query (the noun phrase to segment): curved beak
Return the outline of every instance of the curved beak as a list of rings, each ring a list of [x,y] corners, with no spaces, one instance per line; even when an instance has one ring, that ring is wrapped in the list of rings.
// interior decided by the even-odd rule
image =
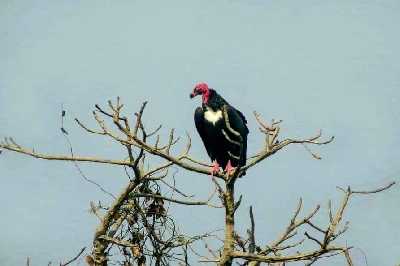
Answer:
[[[195,97],[197,95],[193,93],[191,93],[190,96],[191,99]]]

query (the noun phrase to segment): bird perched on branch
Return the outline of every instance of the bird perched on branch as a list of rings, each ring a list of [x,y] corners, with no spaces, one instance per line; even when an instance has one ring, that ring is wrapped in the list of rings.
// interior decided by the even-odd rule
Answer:
[[[202,95],[202,107],[196,108],[194,115],[195,126],[203,142],[209,156],[213,162],[214,167],[211,170],[211,175],[219,171],[220,166],[224,168],[229,179],[232,168],[239,166],[243,166],[246,164],[247,144],[247,136],[249,132],[246,119],[243,114],[232,106],[214,90],[209,88],[206,83],[200,83],[195,87],[190,96],[190,99],[198,95]],[[226,113],[231,130],[227,125],[225,115]],[[240,146],[242,146],[242,154],[240,154]],[[239,137],[235,133],[240,135]]]

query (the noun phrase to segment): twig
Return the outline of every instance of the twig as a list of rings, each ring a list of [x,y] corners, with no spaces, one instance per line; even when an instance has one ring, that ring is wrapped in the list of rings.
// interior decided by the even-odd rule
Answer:
[[[94,162],[95,163],[113,164],[118,165],[128,165],[131,163],[128,161],[114,160],[98,158],[90,157],[75,156],[71,157],[72,156],[56,155],[49,155],[41,154],[29,151],[17,146],[13,146],[5,145],[2,144],[2,148],[31,156],[37,158],[49,160],[68,161]]]
[[[192,194],[187,194],[183,192],[182,191],[177,189],[176,187],[169,184],[165,181],[162,178],[161,181],[162,182],[166,185],[172,189],[176,192],[185,197],[190,198],[194,197],[196,195]]]
[[[78,259],[79,256],[83,253],[86,248],[87,247],[83,247],[80,252],[79,252],[77,256],[65,263],[60,263],[60,266],[65,266],[73,262]]]
[[[90,211],[96,215],[101,221],[103,220],[103,216],[101,215],[100,210],[99,212],[100,207],[95,205],[93,201],[90,202],[91,209]]]
[[[249,242],[250,240],[249,248],[249,252],[254,254],[256,245],[255,238],[255,226],[254,217],[253,213],[252,206],[250,206],[249,211],[250,218],[251,224],[249,236]]]
[[[387,186],[373,190],[367,191],[368,190],[362,191],[351,191],[351,194],[372,194],[381,192],[388,189],[397,183],[395,182],[390,182]],[[343,192],[343,189],[342,190]]]
[[[214,191],[212,193],[206,200],[202,201],[192,201],[194,202],[188,201],[184,201],[178,200],[171,198],[166,197],[159,195],[154,194],[138,193],[133,193],[132,196],[137,197],[150,197],[157,198],[180,204],[185,205],[210,205],[209,203],[215,194],[217,190],[215,188]]]

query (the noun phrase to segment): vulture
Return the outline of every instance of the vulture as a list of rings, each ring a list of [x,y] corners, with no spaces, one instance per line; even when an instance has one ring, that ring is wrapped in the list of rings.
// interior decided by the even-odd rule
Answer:
[[[194,120],[196,128],[203,142],[207,152],[214,166],[211,170],[211,175],[219,171],[219,167],[223,167],[229,179],[231,170],[235,167],[246,165],[247,143],[247,136],[249,132],[247,125],[247,121],[242,112],[236,109],[232,106],[213,89],[210,89],[206,83],[200,83],[195,87],[190,95],[190,99],[202,94],[202,107],[197,107],[194,114]],[[225,136],[223,132],[224,130],[232,141],[239,142],[239,138],[229,131],[226,124],[223,110],[224,106],[226,107],[229,123],[232,129],[239,133],[242,139],[242,143],[243,149],[240,161],[238,160],[240,153],[240,146],[229,141]],[[231,153],[234,157],[230,156]]]

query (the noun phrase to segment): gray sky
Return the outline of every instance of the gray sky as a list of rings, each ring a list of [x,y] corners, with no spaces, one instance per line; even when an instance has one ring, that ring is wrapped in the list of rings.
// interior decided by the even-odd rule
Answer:
[[[238,231],[244,233],[249,226],[248,207],[253,205],[257,221],[258,244],[262,246],[273,242],[287,225],[300,197],[304,200],[303,216],[321,202],[322,210],[315,220],[327,226],[326,201],[332,199],[334,208],[338,207],[343,195],[335,186],[350,187],[354,189],[374,189],[400,179],[399,151],[400,117],[400,34],[400,1],[337,1],[330,3],[319,1],[192,1],[145,2],[133,1],[65,1],[39,1],[0,1],[0,137],[12,136],[23,146],[41,153],[69,154],[69,146],[60,131],[60,110],[62,102],[67,113],[64,123],[76,155],[96,156],[123,159],[125,155],[121,145],[105,138],[89,135],[74,123],[75,116],[90,125],[95,125],[91,115],[95,102],[106,107],[106,101],[120,96],[125,105],[125,114],[132,117],[143,101],[149,101],[145,118],[148,129],[163,123],[165,139],[170,128],[175,128],[177,135],[184,137],[186,129],[194,139],[192,155],[207,161],[207,155],[193,124],[193,111],[200,103],[200,99],[189,100],[189,93],[198,82],[206,82],[246,116],[249,122],[249,156],[259,151],[263,144],[253,112],[257,110],[265,120],[282,119],[280,139],[310,137],[323,128],[323,137],[336,136],[331,146],[309,147],[321,156],[323,160],[314,160],[301,145],[287,148],[248,171],[246,177],[237,182],[237,195],[243,194],[242,206],[236,217]],[[2,184],[0,188],[1,220],[0,265],[23,265],[28,255],[34,265],[46,265],[49,260],[55,263],[69,259],[85,245],[89,250],[97,218],[87,212],[91,200],[110,203],[109,197],[84,180],[72,163],[43,161],[4,151],[0,158],[0,173]],[[399,184],[385,193],[351,198],[343,221],[350,221],[350,229],[336,243],[356,246],[364,252],[370,265],[393,265],[399,262],[400,239]],[[223,226],[222,215],[215,210],[178,207],[169,211],[177,217],[181,231],[187,235],[200,234]],[[112,166],[79,164],[86,176],[115,194],[128,183],[124,170]],[[211,188],[209,177],[180,170],[176,176],[180,188],[201,198],[207,196]],[[362,251],[351,250],[355,265],[366,265]],[[341,258],[322,261],[316,265],[345,265],[345,260]],[[151,165],[158,160],[149,159]]]

